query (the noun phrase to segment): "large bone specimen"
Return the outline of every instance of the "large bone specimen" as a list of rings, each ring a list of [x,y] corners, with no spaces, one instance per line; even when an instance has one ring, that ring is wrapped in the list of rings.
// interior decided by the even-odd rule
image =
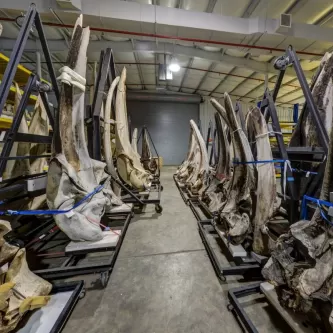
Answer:
[[[226,200],[220,214],[221,220],[225,225],[229,236],[232,242],[239,244],[243,242],[252,231],[250,217],[252,213],[252,204],[251,193],[255,188],[254,165],[245,163],[253,161],[253,157],[248,140],[238,123],[229,95],[226,93],[224,94],[225,110],[215,99],[211,99],[211,103],[220,114],[229,127],[231,136],[235,159],[239,164],[235,164],[231,180],[228,187],[228,192]]]
[[[84,93],[87,56],[86,55],[90,32],[89,27],[82,29],[82,14],[76,22],[66,63],[68,67],[63,68],[59,78],[62,82],[59,109],[59,117],[56,124],[58,129],[54,134],[52,151],[53,157],[50,162],[47,187],[47,202],[50,209],[63,210],[71,209],[70,213],[54,215],[55,220],[60,229],[71,239],[75,241],[98,241],[104,237],[99,223],[104,212],[111,209],[112,204],[118,204],[117,198],[112,198],[112,193],[110,185],[110,178],[105,172],[105,163],[91,159],[88,152],[84,124]],[[105,186],[81,205],[72,210],[74,204],[78,202],[98,188],[101,184]]]
[[[151,151],[147,129],[144,126],[143,130],[142,139],[142,148],[141,161],[143,166],[145,170],[149,171],[152,175],[156,174],[158,168],[157,164],[156,159],[154,159]]]
[[[104,154],[106,162],[108,172],[112,175],[114,179],[118,179],[118,175],[116,170],[114,166],[112,152],[111,129],[111,111],[112,103],[114,92],[118,83],[120,78],[116,77],[113,81],[109,89],[107,97],[105,110],[104,115]],[[118,186],[114,180],[112,183],[112,188],[115,194],[119,198],[121,195],[121,189],[119,185]]]
[[[21,249],[5,242],[3,236],[11,230],[10,223],[6,221],[0,220],[0,257],[1,263],[0,288],[0,332],[5,333],[13,331],[27,311],[36,309],[46,305],[50,298],[48,295],[52,289],[52,285],[46,281],[32,273],[27,266],[25,249]]]
[[[228,139],[227,131],[227,127],[224,122],[220,114],[217,112],[214,114],[217,132],[218,152],[218,160],[215,172],[212,172],[209,181],[209,185],[205,190],[202,196],[202,200],[207,204],[210,211],[213,212],[217,212],[222,206],[226,198],[227,193],[228,183],[230,179],[231,174],[230,161],[230,143]]]
[[[137,158],[141,160],[141,156],[139,155],[137,147],[138,135],[138,129],[136,128],[135,127],[132,134],[132,138],[131,145],[134,153],[136,154]]]
[[[310,221],[302,220],[291,225],[288,233],[279,237],[276,247],[262,272],[264,277],[278,287],[277,292],[282,305],[296,311],[305,312],[313,321],[317,325],[327,324],[324,329],[325,332],[333,332],[333,313],[332,309],[333,299],[332,291],[333,285],[333,232],[332,223],[327,216],[327,211],[323,206],[319,206]],[[330,75],[325,75],[318,79],[317,85],[323,88],[313,91],[314,98],[317,102],[319,107],[323,105],[326,115],[332,114],[332,104],[333,98],[332,91],[333,65],[329,69],[325,63],[324,68]],[[333,131],[329,131],[330,142],[323,181],[320,195],[320,199],[327,201],[331,200],[329,195],[333,190]],[[309,129],[309,134],[316,129]],[[322,90],[325,86],[327,90]],[[327,220],[322,217],[326,216]]]
[[[272,246],[266,225],[272,217],[274,212],[274,204],[276,196],[276,182],[274,164],[269,162],[267,163],[261,163],[257,164],[256,181],[256,195],[253,196],[256,200],[254,216],[252,221],[253,229],[253,251],[258,254],[265,255],[269,254]],[[266,121],[259,109],[256,107],[249,111],[246,121],[247,132],[252,133],[255,140],[256,150],[257,154],[256,159],[259,161],[272,161],[273,159],[269,137],[269,133]]]
[[[209,168],[209,161],[206,146],[205,148],[205,143],[199,130],[196,124],[193,120],[190,120],[190,125],[193,131],[197,144],[194,151],[195,156],[194,157],[194,162],[192,174],[190,176],[186,181],[186,185],[187,185],[192,194],[200,194],[204,189],[205,180],[208,176]]]
[[[194,133],[193,129],[191,128],[190,132],[189,143],[189,147],[186,159],[183,162],[178,168],[176,174],[176,178],[177,176],[178,180],[184,182],[190,176],[190,172],[191,172],[193,168],[192,166],[195,154],[195,150],[198,143],[197,142]]]
[[[150,174],[143,168],[137,155],[133,150],[129,138],[129,134],[127,117],[125,84],[126,78],[126,69],[124,66],[117,89],[116,106],[116,139],[117,161],[117,167],[120,177],[128,184],[139,190],[143,190],[150,187],[151,184],[150,179]]]

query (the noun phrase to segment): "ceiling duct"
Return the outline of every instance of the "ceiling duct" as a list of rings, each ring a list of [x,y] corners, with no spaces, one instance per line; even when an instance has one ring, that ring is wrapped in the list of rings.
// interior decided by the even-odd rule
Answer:
[[[279,26],[278,27],[276,31],[278,33],[284,34],[288,34],[288,32],[290,32],[292,25],[292,15],[290,14],[281,13],[280,18],[278,21]]]
[[[159,70],[158,75],[159,75],[158,79],[161,81],[168,81],[173,79],[173,75],[169,68],[169,61],[167,61],[166,53],[165,55],[164,53],[163,62],[162,64],[159,64]]]
[[[81,0],[56,0],[57,3],[60,8],[64,10],[82,10]]]

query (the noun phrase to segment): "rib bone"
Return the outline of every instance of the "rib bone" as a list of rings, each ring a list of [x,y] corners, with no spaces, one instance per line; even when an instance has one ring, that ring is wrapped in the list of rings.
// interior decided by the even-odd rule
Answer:
[[[75,86],[62,82],[61,87],[61,92],[58,129],[59,127],[61,132],[55,131],[53,142],[53,156],[49,167],[47,189],[47,202],[50,209],[69,210],[80,200],[96,189],[100,184],[104,184],[104,188],[95,194],[83,204],[66,214],[55,215],[55,220],[60,229],[67,234],[70,239],[77,241],[97,241],[102,239],[103,235],[99,224],[102,216],[106,210],[110,211],[112,204],[118,203],[111,190],[109,176],[104,172],[105,164],[91,159],[88,152],[84,128],[84,92]],[[84,79],[86,71],[86,55],[90,32],[89,27],[82,29],[82,14],[76,22],[67,61],[67,65]]]
[[[150,186],[150,175],[142,166],[137,156],[133,150],[129,139],[129,135],[127,117],[125,85],[126,75],[126,69],[124,66],[117,89],[116,106],[116,138],[117,160],[117,167],[121,178],[127,183],[137,189],[142,190]]]

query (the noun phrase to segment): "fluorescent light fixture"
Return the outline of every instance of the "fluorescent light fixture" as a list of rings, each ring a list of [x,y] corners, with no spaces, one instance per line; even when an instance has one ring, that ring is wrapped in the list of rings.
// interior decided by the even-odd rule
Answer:
[[[169,70],[173,72],[177,72],[181,69],[180,68],[179,64],[175,63],[173,63],[169,65]]]

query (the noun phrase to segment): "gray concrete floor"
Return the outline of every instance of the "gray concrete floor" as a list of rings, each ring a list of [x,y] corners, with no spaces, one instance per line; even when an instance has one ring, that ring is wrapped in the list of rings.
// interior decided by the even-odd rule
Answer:
[[[86,296],[76,306],[63,332],[68,333],[78,332],[119,333],[183,333],[242,332],[236,320],[227,309],[227,292],[229,288],[239,286],[241,282],[237,277],[228,278],[227,284],[221,284],[216,276],[198,233],[196,221],[190,209],[184,203],[172,178],[175,168],[169,167],[163,169],[161,180],[164,187],[162,194],[162,205],[164,209],[162,214],[156,214],[153,206],[147,206],[146,212],[132,219],[114,270],[106,289],[88,289]],[[277,314],[267,309],[267,304],[257,300],[245,299],[245,304],[260,332],[288,332],[285,327],[280,328],[275,321],[281,322]]]

